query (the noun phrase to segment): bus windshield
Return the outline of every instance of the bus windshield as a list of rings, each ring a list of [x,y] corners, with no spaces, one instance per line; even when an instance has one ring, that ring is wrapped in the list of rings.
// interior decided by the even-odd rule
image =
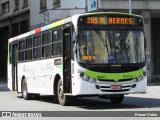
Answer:
[[[96,64],[112,63],[119,64],[138,63],[139,63],[145,62],[145,54],[144,39],[144,35],[143,31],[139,30],[80,30],[78,34],[77,47],[77,61],[81,63]]]

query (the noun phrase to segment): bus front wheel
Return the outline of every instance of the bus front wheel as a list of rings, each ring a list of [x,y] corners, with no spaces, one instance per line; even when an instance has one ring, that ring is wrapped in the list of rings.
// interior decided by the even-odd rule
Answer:
[[[57,95],[60,106],[61,105],[65,106],[70,104],[70,96],[65,95],[63,92],[63,84],[61,79],[59,79],[57,87]]]
[[[115,97],[111,97],[110,99],[111,103],[116,104],[121,104],[124,98],[124,95],[120,95],[122,96]]]

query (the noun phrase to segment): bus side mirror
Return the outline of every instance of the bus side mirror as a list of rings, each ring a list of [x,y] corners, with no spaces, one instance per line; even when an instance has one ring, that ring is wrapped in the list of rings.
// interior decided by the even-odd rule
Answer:
[[[77,34],[74,30],[72,36],[72,43],[75,43],[77,38]]]

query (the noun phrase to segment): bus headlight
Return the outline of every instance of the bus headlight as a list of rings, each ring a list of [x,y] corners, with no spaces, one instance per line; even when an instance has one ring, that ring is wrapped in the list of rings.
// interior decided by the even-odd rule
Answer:
[[[91,78],[89,82],[94,83],[96,82],[96,79],[92,78]]]
[[[86,76],[85,80],[88,81],[90,80],[90,77],[88,76]]]
[[[82,79],[86,81],[89,81],[90,77],[85,75],[84,72],[78,72],[81,74],[79,74]]]
[[[137,82],[138,82],[142,81],[144,77],[142,76],[144,75],[140,75],[140,76],[133,79]]]
[[[138,82],[138,78],[137,77],[133,79],[136,80],[134,81]]]
[[[143,79],[143,75],[140,75],[139,77],[139,81],[142,81]]]
[[[79,72],[80,74],[79,73],[80,78],[81,78],[86,81],[93,83],[97,82],[95,81],[97,80],[86,75],[85,74],[84,72]]]
[[[90,77],[85,75],[85,73],[83,77],[80,76],[83,80],[88,81],[90,80]]]

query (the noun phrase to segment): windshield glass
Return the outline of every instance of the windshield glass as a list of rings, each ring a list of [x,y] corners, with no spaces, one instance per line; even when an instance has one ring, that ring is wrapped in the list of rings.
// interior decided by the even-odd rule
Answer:
[[[145,56],[144,39],[144,35],[142,31],[125,31],[121,30],[117,31],[103,30],[82,30],[78,32],[77,51],[77,61],[83,63],[97,64],[110,63],[116,63],[120,64],[131,63],[141,63],[145,61]]]

